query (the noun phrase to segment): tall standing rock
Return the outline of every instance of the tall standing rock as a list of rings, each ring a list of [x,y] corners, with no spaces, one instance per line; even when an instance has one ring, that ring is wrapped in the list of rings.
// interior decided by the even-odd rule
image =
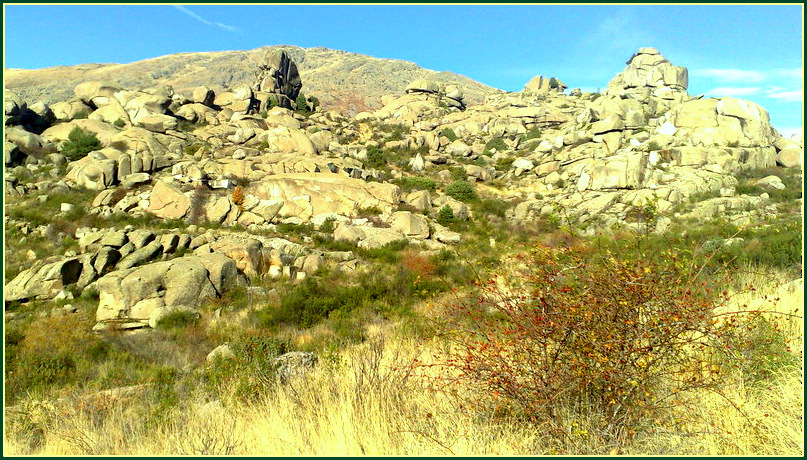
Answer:
[[[253,87],[254,91],[274,98],[280,106],[291,109],[299,94],[302,87],[302,82],[296,65],[286,51],[276,50],[274,52],[268,53],[264,63],[258,69],[256,81]],[[258,93],[258,98],[264,106],[265,102]]]
[[[653,89],[666,88],[679,91],[686,91],[688,84],[688,73],[686,68],[673,65],[653,47],[642,47],[627,62],[627,68],[608,83],[608,90],[620,89],[639,88],[645,87]]]

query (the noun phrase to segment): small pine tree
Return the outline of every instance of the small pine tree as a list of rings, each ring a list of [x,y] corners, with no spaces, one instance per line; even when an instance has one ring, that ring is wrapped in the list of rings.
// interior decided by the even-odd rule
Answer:
[[[70,161],[75,161],[81,159],[89,153],[93,151],[101,149],[103,146],[94,133],[82,129],[78,127],[74,127],[72,131],[68,135],[68,140],[63,144],[61,153]]]
[[[299,93],[295,101],[296,105],[296,111],[303,114],[310,113],[308,105],[307,99],[303,93]]]
[[[450,196],[460,201],[467,202],[477,201],[478,197],[472,184],[466,181],[459,180],[452,183],[446,188],[445,193]]]
[[[444,205],[439,211],[436,220],[437,223],[441,225],[446,226],[455,221],[455,217],[453,211],[449,205]]]

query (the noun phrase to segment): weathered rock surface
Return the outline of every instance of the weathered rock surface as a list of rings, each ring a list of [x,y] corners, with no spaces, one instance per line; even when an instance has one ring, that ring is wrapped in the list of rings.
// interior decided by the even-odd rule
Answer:
[[[401,192],[399,187],[392,184],[369,182],[328,173],[314,174],[281,174],[269,176],[258,182],[249,186],[249,192],[261,199],[270,200],[283,200],[284,205],[279,212],[280,217],[298,217],[307,221],[314,215],[326,213],[334,213],[347,216],[355,216],[358,209],[376,207],[383,211],[389,212],[400,200]]]
[[[213,297],[235,286],[238,277],[233,270],[235,261],[223,256],[210,255],[205,257],[195,256],[187,256],[168,261],[152,263],[144,266],[114,271],[98,279],[95,284],[99,293],[99,304],[95,319],[100,322],[141,322],[145,325],[156,321],[154,312],[166,307],[195,307],[204,299]]]

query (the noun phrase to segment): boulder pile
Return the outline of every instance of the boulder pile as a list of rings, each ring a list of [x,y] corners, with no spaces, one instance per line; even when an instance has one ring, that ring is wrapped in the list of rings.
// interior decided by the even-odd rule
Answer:
[[[216,93],[204,85],[187,94],[177,94],[169,87],[125,89],[109,82],[86,82],[76,86],[73,99],[52,105],[28,104],[12,92],[4,91],[6,195],[23,201],[28,193],[59,194],[91,189],[96,195],[86,212],[101,219],[149,217],[192,224],[193,232],[135,229],[76,229],[79,251],[38,260],[5,285],[6,302],[64,298],[90,288],[99,291],[98,327],[152,327],[168,314],[194,310],[205,297],[218,297],[256,277],[301,279],[328,263],[349,273],[358,262],[350,251],[319,251],[306,239],[263,236],[284,228],[313,228],[362,249],[378,248],[395,241],[409,241],[430,252],[461,242],[464,235],[448,228],[440,216],[456,220],[479,219],[447,186],[455,181],[468,182],[513,203],[505,218],[526,225],[561,215],[587,235],[618,225],[664,231],[673,217],[707,219],[717,215],[742,223],[777,215],[767,192],[756,195],[737,194],[738,172],[775,166],[802,167],[802,141],[782,138],[771,125],[766,110],[753,102],[730,98],[702,98],[689,96],[687,68],[673,65],[654,48],[640,48],[601,94],[570,91],[559,79],[536,76],[519,92],[492,95],[482,104],[466,106],[460,86],[419,79],[411,82],[403,93],[382,97],[383,108],[349,117],[335,111],[296,112],[293,108],[303,86],[297,67],[286,52],[273,53],[259,66],[254,85]],[[93,135],[99,143],[80,158],[67,158],[65,148],[76,130]],[[47,227],[7,218],[7,226],[24,234],[48,232]],[[786,185],[768,178],[759,185],[772,193]],[[650,207],[656,211],[649,221],[636,222],[632,217]]]

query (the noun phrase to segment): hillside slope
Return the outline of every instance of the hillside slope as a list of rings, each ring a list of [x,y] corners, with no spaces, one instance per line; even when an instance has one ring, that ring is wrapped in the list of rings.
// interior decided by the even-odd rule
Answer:
[[[480,104],[486,96],[501,92],[459,74],[424,69],[409,61],[376,58],[360,54],[322,48],[303,48],[291,46],[267,46],[247,51],[237,51],[182,53],[163,56],[127,64],[87,64],[30,70],[6,69],[4,78],[5,88],[15,91],[26,101],[40,101],[50,104],[73,97],[73,89],[82,82],[93,80],[108,81],[122,87],[131,88],[170,85],[179,93],[189,93],[198,86],[206,85],[216,92],[251,84],[258,66],[267,52],[277,49],[286,50],[299,68],[303,82],[303,92],[317,97],[325,108],[339,110],[351,115],[364,110],[380,108],[382,95],[401,93],[409,82],[425,77],[445,83],[450,82],[461,86],[467,104]]]

